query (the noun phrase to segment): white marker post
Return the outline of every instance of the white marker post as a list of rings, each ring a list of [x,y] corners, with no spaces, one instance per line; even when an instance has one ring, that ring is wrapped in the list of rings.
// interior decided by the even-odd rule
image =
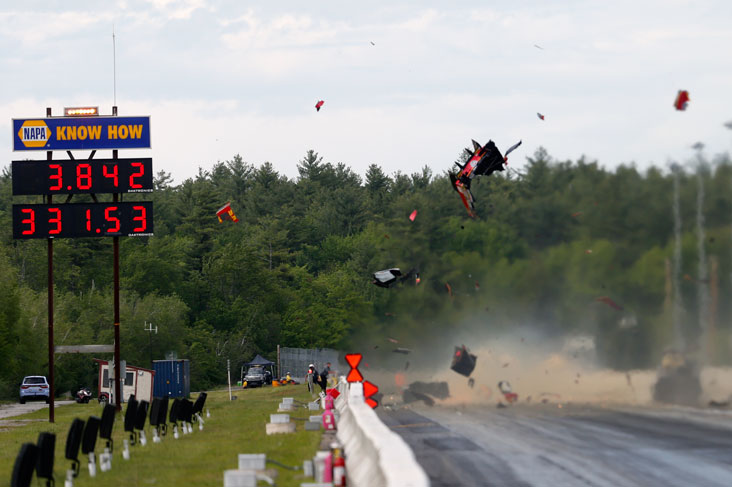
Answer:
[[[231,383],[230,368],[230,361],[231,360],[227,359],[227,371],[228,381],[229,397],[230,402],[232,399]]]

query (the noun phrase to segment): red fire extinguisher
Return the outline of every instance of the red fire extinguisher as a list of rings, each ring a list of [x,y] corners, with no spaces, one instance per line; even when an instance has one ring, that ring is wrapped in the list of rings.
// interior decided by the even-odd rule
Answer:
[[[345,460],[341,454],[340,450],[336,449],[334,453],[335,457],[333,465],[333,483],[334,487],[346,487],[346,481]]]

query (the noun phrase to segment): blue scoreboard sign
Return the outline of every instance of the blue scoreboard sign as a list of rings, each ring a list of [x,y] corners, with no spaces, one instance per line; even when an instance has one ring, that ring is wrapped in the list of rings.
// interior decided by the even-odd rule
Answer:
[[[68,117],[21,119],[13,119],[13,151],[56,151],[79,150],[117,149],[146,149],[151,147],[150,136],[150,116],[126,117]]]

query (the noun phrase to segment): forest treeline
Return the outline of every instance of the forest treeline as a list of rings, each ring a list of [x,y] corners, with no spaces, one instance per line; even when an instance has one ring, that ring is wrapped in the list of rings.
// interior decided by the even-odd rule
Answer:
[[[255,166],[237,156],[176,185],[168,173],[158,172],[152,195],[124,195],[124,200],[153,200],[155,237],[121,239],[121,353],[130,365],[150,366],[150,358],[190,358],[193,390],[225,382],[227,358],[236,367],[259,353],[274,360],[276,347],[375,347],[392,337],[410,343],[431,341],[465,325],[499,329],[526,325],[551,335],[579,333],[595,336],[598,355],[606,366],[621,368],[654,366],[663,349],[673,344],[669,276],[674,245],[673,176],[667,169],[653,167],[643,172],[625,164],[612,171],[587,160],[559,162],[539,149],[520,173],[512,170],[473,180],[478,219],[469,219],[445,172],[436,175],[428,168],[410,175],[371,165],[363,178],[343,163],[329,163],[310,150],[298,164],[298,178],[284,177],[270,162]],[[726,363],[730,356],[732,245],[732,166],[726,156],[714,161],[694,160],[679,174],[683,266],[679,283],[683,300],[683,329],[690,348],[698,342],[700,285],[712,291],[707,317],[718,335],[709,360]],[[12,240],[11,204],[40,201],[41,197],[12,197],[10,167],[0,177],[0,397],[14,398],[23,375],[47,373],[47,243],[43,240]],[[55,341],[57,345],[112,343],[112,242],[101,239],[60,239],[55,241]],[[60,393],[84,385],[95,386],[95,367],[87,355],[58,355],[56,388]],[[419,284],[412,278],[387,290],[372,285],[371,273],[391,266],[420,273]],[[700,278],[697,206],[701,177],[704,189],[703,208],[707,278]],[[217,221],[216,210],[229,200],[239,222]],[[623,307],[620,311],[596,299],[604,296]],[[159,327],[156,336],[144,331],[145,321]],[[413,223],[408,217],[415,208],[419,212]]]

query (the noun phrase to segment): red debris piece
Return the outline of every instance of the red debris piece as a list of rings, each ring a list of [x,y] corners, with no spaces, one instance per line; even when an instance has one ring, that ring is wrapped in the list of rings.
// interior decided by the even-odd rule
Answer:
[[[608,305],[611,307],[616,310],[621,311],[625,308],[615,302],[610,298],[606,296],[602,296],[595,299],[597,300],[595,301],[600,302]]]
[[[223,206],[217,210],[216,214],[220,223],[222,223],[224,219],[235,222],[239,221],[231,208],[230,202],[228,202]]]
[[[316,109],[319,113],[319,111],[324,104],[324,100],[321,100],[317,102],[315,106]]]
[[[679,90],[676,97],[674,104],[675,109],[679,111],[684,111],[687,107],[690,100],[688,91],[684,90]]]

